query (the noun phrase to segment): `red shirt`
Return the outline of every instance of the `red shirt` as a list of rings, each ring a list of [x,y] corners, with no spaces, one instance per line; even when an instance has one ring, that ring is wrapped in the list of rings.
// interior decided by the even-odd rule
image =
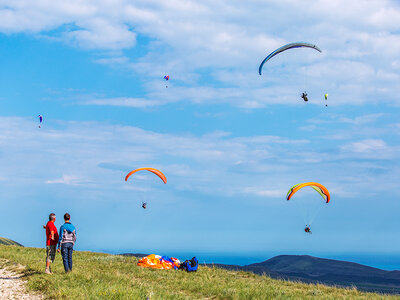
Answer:
[[[49,221],[46,226],[46,244],[47,246],[52,245],[57,245],[59,237],[56,226],[55,227],[54,222],[50,221]],[[51,239],[51,231],[55,232],[54,233],[54,240]]]

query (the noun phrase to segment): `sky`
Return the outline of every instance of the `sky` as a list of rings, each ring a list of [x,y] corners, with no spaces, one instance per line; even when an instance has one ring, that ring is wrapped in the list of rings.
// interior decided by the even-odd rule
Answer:
[[[308,254],[327,257],[372,258],[366,263],[378,265],[374,258],[394,255],[400,251],[399,189],[400,127],[398,116],[400,101],[400,22],[400,2],[384,0],[356,1],[232,1],[86,0],[56,1],[0,0],[0,235],[32,247],[44,247],[43,227],[52,211],[57,215],[56,226],[62,225],[63,213],[69,212],[78,234],[77,250],[156,253],[172,255],[197,255],[221,260],[225,257],[248,257],[246,261],[263,260],[277,254]],[[327,205],[312,189],[304,189],[286,202],[286,193],[295,183],[317,181],[329,189],[332,201]],[[298,41],[316,44],[323,53],[306,48],[285,51],[264,65],[262,77],[258,73],[258,66],[268,53],[285,44]],[[151,173],[140,172],[125,183],[124,177],[130,170],[151,166],[162,171],[169,181],[165,184]],[[303,234],[305,223],[312,222],[312,235]],[[306,90],[310,100],[306,103],[299,97]],[[38,120],[39,113],[45,119],[40,129]],[[141,208],[142,200],[148,203],[146,211]],[[400,268],[400,257],[395,265],[389,268]],[[306,214],[311,211],[314,217],[309,221]]]

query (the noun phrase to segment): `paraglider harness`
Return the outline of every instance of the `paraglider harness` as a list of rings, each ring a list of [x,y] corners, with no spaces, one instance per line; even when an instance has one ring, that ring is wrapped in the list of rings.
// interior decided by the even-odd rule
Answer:
[[[179,269],[186,270],[188,272],[196,272],[198,268],[198,261],[196,257],[194,257],[190,260],[186,260],[180,265]]]
[[[306,233],[312,234],[311,230],[309,225],[307,225],[304,230]]]
[[[147,203],[146,202],[142,202],[142,208],[145,209],[147,208]]]
[[[307,92],[303,92],[301,96],[302,99],[306,102],[308,102]]]

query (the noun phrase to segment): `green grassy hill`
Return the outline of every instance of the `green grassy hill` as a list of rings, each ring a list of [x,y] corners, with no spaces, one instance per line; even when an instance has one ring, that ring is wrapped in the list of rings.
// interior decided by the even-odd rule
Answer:
[[[74,252],[74,268],[72,273],[64,274],[60,255],[57,253],[56,262],[52,265],[53,275],[44,274],[45,249],[33,248],[26,248],[0,245],[0,267],[10,267],[24,273],[29,289],[40,292],[52,299],[278,299],[383,299],[384,295],[360,292],[355,289],[348,289],[329,287],[321,285],[298,283],[278,280],[245,272],[239,272],[201,266],[197,273],[187,273],[182,271],[168,270],[170,271],[145,269],[137,266],[137,258],[86,252]],[[18,264],[25,266],[22,270],[15,265]],[[394,296],[386,296],[394,299]]]
[[[12,240],[5,238],[0,237],[0,245],[9,245],[22,246],[22,245]]]

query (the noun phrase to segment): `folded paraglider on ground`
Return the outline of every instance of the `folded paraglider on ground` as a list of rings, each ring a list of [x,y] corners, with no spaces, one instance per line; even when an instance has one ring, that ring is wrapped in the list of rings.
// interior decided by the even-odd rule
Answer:
[[[196,257],[194,257],[190,260],[186,260],[185,262],[181,263],[179,259],[172,257],[170,257],[153,254],[147,256],[140,259],[137,265],[142,267],[149,268],[165,270],[176,269],[180,269],[185,270],[189,272],[197,271],[198,265],[198,261]]]

